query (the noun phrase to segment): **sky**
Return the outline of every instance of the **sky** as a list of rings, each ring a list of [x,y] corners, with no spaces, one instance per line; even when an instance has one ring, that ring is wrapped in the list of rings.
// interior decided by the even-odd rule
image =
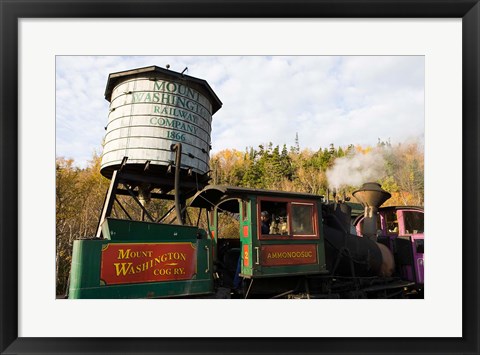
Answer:
[[[93,155],[102,153],[101,145],[107,123],[109,103],[104,96],[108,75],[115,72],[155,65],[164,68],[169,64],[172,71],[181,72],[187,67],[186,75],[206,80],[224,105],[213,116],[211,139],[213,154],[225,149],[234,149],[242,151],[249,147],[257,148],[266,144],[294,146],[297,134],[300,148],[314,151],[331,145],[345,147],[349,145],[375,145],[379,139],[399,143],[424,140],[424,93],[425,61],[423,56],[177,56],[56,56],[56,156],[74,160],[78,167],[85,168]]]

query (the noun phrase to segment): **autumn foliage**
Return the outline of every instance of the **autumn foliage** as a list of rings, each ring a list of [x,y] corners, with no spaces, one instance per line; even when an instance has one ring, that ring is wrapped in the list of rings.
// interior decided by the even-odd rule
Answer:
[[[384,189],[392,193],[392,198],[384,205],[423,205],[424,197],[424,159],[423,148],[417,143],[400,144],[395,146],[379,140],[378,145],[365,147],[351,145],[344,147],[336,147],[332,145],[314,151],[307,149],[300,150],[298,143],[293,147],[266,145],[240,151],[233,149],[224,150],[210,156],[211,184],[217,184],[289,191],[294,191],[325,195],[331,184],[327,177],[327,172],[335,167],[336,162],[343,158],[347,163],[356,156],[364,157],[374,153],[381,157],[380,165],[382,170],[374,180],[380,183]],[[96,232],[104,200],[110,181],[100,174],[100,156],[94,155],[86,168],[77,168],[73,160],[57,157],[56,162],[56,268],[57,294],[65,294],[68,287],[68,277],[70,269],[73,240],[94,237]],[[168,212],[172,202],[156,201],[151,204],[152,214],[157,218]],[[344,185],[339,188],[348,196],[359,186]],[[126,208],[131,215],[138,214],[128,204],[125,199]],[[116,211],[120,219],[124,218],[121,211]]]

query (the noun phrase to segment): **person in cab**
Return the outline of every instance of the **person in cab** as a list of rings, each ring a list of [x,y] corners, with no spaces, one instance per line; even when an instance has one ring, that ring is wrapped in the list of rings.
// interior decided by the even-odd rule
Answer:
[[[270,216],[268,212],[266,211],[262,211],[261,214],[261,233],[264,234],[269,234],[270,232]]]

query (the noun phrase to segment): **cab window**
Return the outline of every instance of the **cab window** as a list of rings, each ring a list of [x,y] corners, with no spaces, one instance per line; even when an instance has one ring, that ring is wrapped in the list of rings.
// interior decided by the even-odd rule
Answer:
[[[385,213],[385,221],[387,234],[392,235],[398,235],[399,231],[399,226],[397,218],[397,214],[395,210],[387,210]]]
[[[292,227],[293,235],[315,235],[314,229],[313,218],[314,214],[313,205],[309,204],[292,203],[291,207],[292,215]]]
[[[245,222],[248,220],[248,201],[244,200],[242,200],[242,221]]]
[[[412,234],[423,233],[424,231],[424,214],[420,212],[416,211],[403,211],[403,215],[405,228],[405,234]]]

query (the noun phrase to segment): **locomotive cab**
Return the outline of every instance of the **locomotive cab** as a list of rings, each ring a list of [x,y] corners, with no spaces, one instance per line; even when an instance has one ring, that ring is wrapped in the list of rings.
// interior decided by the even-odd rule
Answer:
[[[423,290],[424,278],[424,212],[422,208],[410,206],[388,206],[379,208],[377,221],[376,224],[377,228],[378,242],[388,246],[393,253],[395,259],[396,271],[403,279],[415,282],[418,290]],[[363,229],[364,215],[359,215],[354,222],[358,236],[363,235]]]
[[[210,234],[215,245],[212,257],[216,266],[219,285],[239,291],[246,296],[250,294],[263,295],[281,294],[295,288],[301,275],[327,274],[324,251],[324,239],[321,233],[322,220],[320,212],[321,196],[305,194],[222,186],[208,186],[194,197],[191,206],[208,208],[210,212],[209,224]],[[262,213],[268,212],[268,221],[262,222]],[[235,280],[239,275],[241,279],[240,285],[235,285]],[[226,223],[225,213],[231,219]]]

